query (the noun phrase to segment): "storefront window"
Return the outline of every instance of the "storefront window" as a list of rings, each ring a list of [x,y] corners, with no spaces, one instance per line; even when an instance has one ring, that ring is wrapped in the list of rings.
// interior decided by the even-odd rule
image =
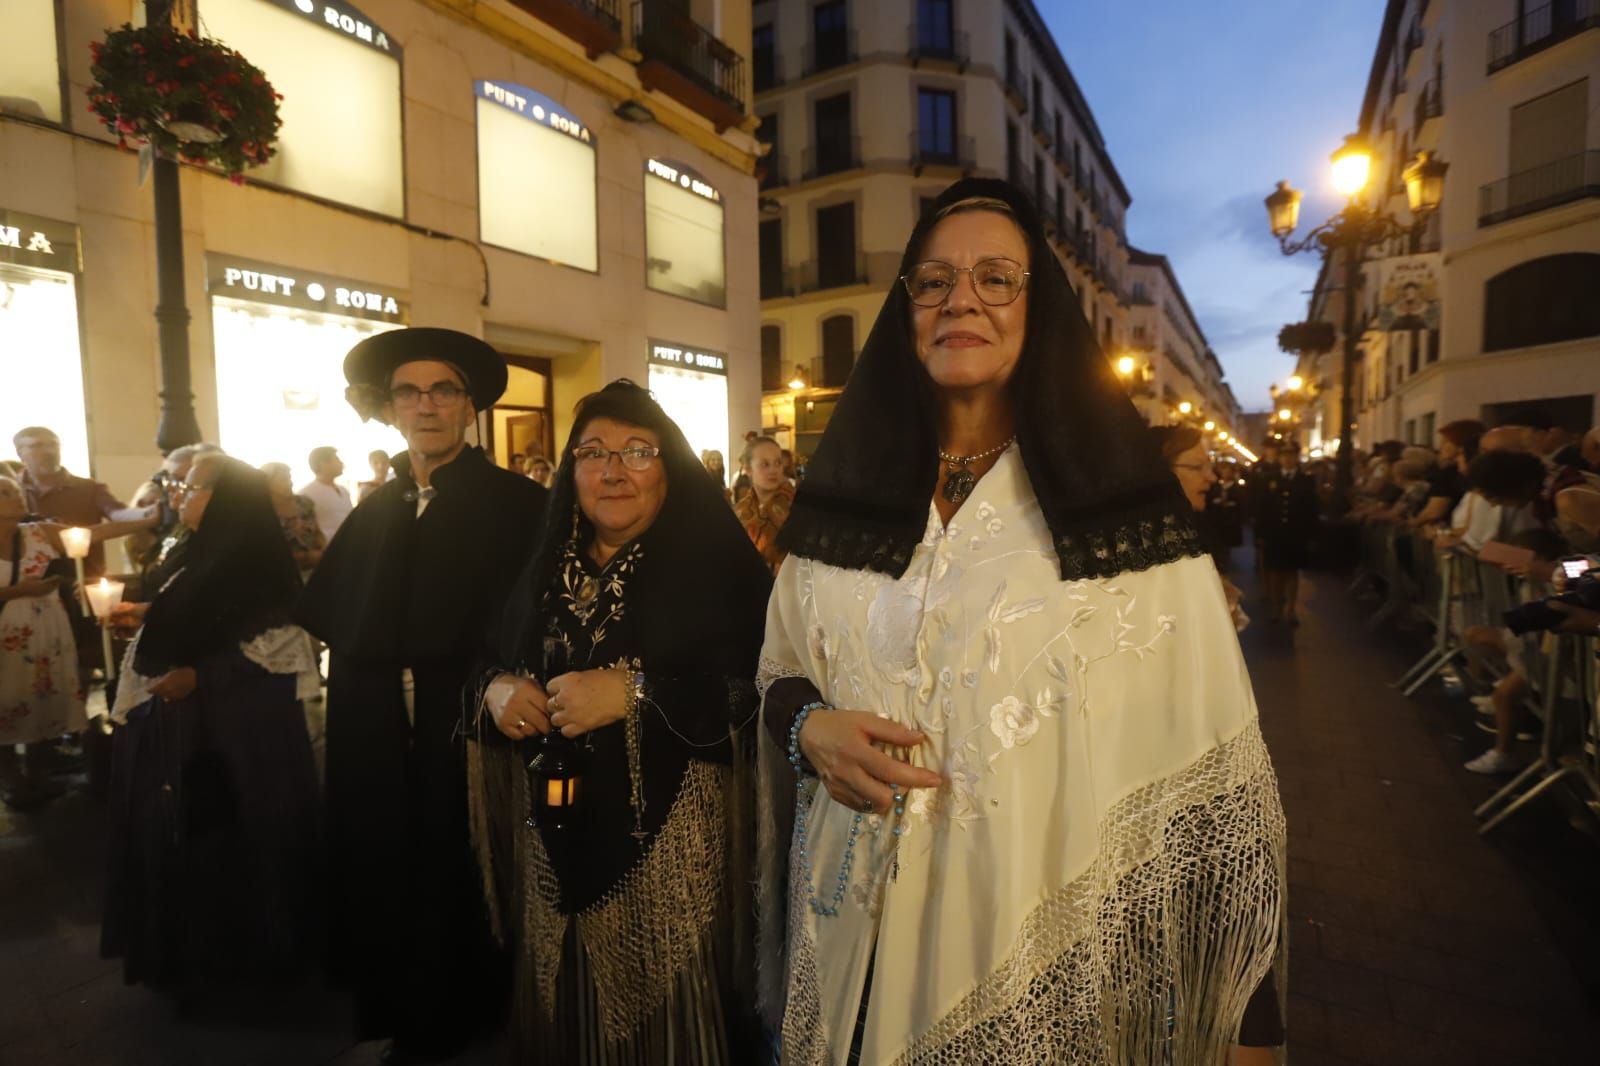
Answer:
[[[0,63],[0,111],[47,119],[58,123],[63,119],[56,25],[55,0],[5,0],[0,5],[0,42],[4,43],[4,59]]]
[[[652,289],[719,307],[725,306],[724,211],[719,192],[692,170],[676,163],[651,158],[647,164],[645,185],[647,284]]]
[[[679,426],[697,456],[708,450],[720,451],[728,460],[729,436],[728,399],[725,356],[719,353],[666,342],[653,342],[650,347],[649,388],[665,411]]]
[[[598,271],[596,160],[593,135],[586,126],[547,97],[521,85],[481,80],[477,85],[479,203],[481,239],[486,243],[589,271]]]
[[[277,154],[269,164],[251,171],[252,177],[314,195],[396,217],[404,216],[400,46],[353,5],[332,0],[201,0],[199,11],[204,29],[264,71],[279,94],[282,124]]]
[[[0,382],[0,447],[9,458],[13,434],[25,426],[42,425],[53,429],[61,440],[63,464],[72,472],[87,476],[90,468],[76,290],[78,263],[77,230],[69,224],[0,209]]]
[[[369,475],[364,456],[377,448],[393,454],[406,446],[397,430],[374,421],[363,423],[344,398],[343,360],[351,347],[367,337],[403,325],[404,308],[397,297],[378,288],[236,258],[207,255],[216,370],[220,443],[227,452],[255,466],[275,460],[290,465],[297,486],[312,477],[306,460],[313,447],[337,447],[347,469],[341,481],[354,493],[357,483]]]

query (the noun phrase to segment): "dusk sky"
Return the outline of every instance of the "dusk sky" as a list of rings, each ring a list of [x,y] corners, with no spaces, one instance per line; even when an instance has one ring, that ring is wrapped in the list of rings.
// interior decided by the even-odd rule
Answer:
[[[1106,0],[1036,0],[1085,95],[1133,201],[1127,217],[1128,241],[1144,250],[1167,255],[1243,410],[1266,410],[1269,384],[1292,373],[1293,357],[1277,349],[1276,333],[1283,324],[1303,318],[1320,259],[1315,254],[1284,258],[1268,230],[1263,198],[1284,178],[1306,193],[1300,233],[1329,216],[1339,206],[1329,183],[1329,156],[1355,128],[1385,6],[1382,0],[1228,0],[1218,4],[1165,0],[1128,4]]]

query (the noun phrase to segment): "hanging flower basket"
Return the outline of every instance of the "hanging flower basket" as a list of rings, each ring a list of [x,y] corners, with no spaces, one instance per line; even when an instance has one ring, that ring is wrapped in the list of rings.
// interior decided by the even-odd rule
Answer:
[[[91,45],[93,86],[89,93],[89,110],[117,135],[119,146],[148,143],[158,153],[193,164],[216,167],[238,183],[247,167],[264,164],[275,154],[281,94],[275,92],[264,73],[222,43],[155,24],[136,28],[126,24]]]
[[[1333,351],[1337,335],[1332,324],[1324,321],[1312,320],[1285,325],[1280,331],[1278,337],[1279,346],[1283,351],[1294,354],[1320,354]]]

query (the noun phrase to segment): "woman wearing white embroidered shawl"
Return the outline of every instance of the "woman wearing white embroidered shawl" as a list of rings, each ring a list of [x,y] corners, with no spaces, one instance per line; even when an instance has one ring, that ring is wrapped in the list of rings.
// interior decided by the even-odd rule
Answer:
[[[1285,857],[1282,809],[1223,592],[1178,486],[1099,350],[1029,201],[1004,181],[968,179],[947,189],[913,234],[902,268],[824,436],[780,541],[791,554],[776,578],[757,687],[764,693],[761,1000],[786,1064],[1023,1063],[1208,1066],[1270,1060],[1280,1040]]]
[[[126,981],[197,988],[225,979],[267,984],[307,972],[320,957],[320,900],[323,893],[317,774],[301,701],[319,690],[315,656],[308,635],[289,620],[300,582],[262,474],[235,460],[210,454],[196,460],[184,484],[179,516],[191,533],[181,567],[147,604],[129,605],[116,616],[120,623],[144,622],[124,661],[112,715],[115,721],[110,782],[110,833],[102,940],[103,955],[123,958]]]

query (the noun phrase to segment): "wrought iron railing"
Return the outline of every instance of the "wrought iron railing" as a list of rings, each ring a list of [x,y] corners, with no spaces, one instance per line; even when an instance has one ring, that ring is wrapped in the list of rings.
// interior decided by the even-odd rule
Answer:
[[[823,71],[847,65],[857,59],[856,34],[854,29],[829,31],[814,37],[806,46],[804,70],[807,76]]]
[[[1491,31],[1488,36],[1487,72],[1493,73],[1584,30],[1600,26],[1600,0],[1558,0],[1524,12],[1522,16]]]
[[[857,251],[851,260],[823,262],[820,258],[787,269],[785,286],[789,293],[804,293],[842,287],[867,284],[869,279],[866,253]]]
[[[645,58],[662,61],[690,80],[740,111],[744,110],[745,90],[744,57],[692,19],[656,0],[635,0],[633,7],[634,46]]]
[[[969,35],[965,33],[956,33],[941,26],[930,26],[914,22],[908,29],[908,57],[915,63],[922,60],[940,60],[964,65],[970,61]]]
[[[1600,197],[1600,150],[1589,150],[1538,167],[1529,169],[1480,187],[1479,202],[1479,227],[1486,226],[1582,199]]]
[[[941,137],[926,135],[920,130],[911,132],[909,136],[909,159],[913,167],[940,166],[972,170],[976,164],[975,142],[973,137]]]
[[[859,168],[861,164],[861,140],[859,136],[820,136],[816,144],[805,148],[803,155],[802,178],[806,180]]]
[[[1419,92],[1414,106],[1413,125],[1413,134],[1422,127],[1427,119],[1440,117],[1442,113],[1442,86],[1437,76],[1425,84]]]

